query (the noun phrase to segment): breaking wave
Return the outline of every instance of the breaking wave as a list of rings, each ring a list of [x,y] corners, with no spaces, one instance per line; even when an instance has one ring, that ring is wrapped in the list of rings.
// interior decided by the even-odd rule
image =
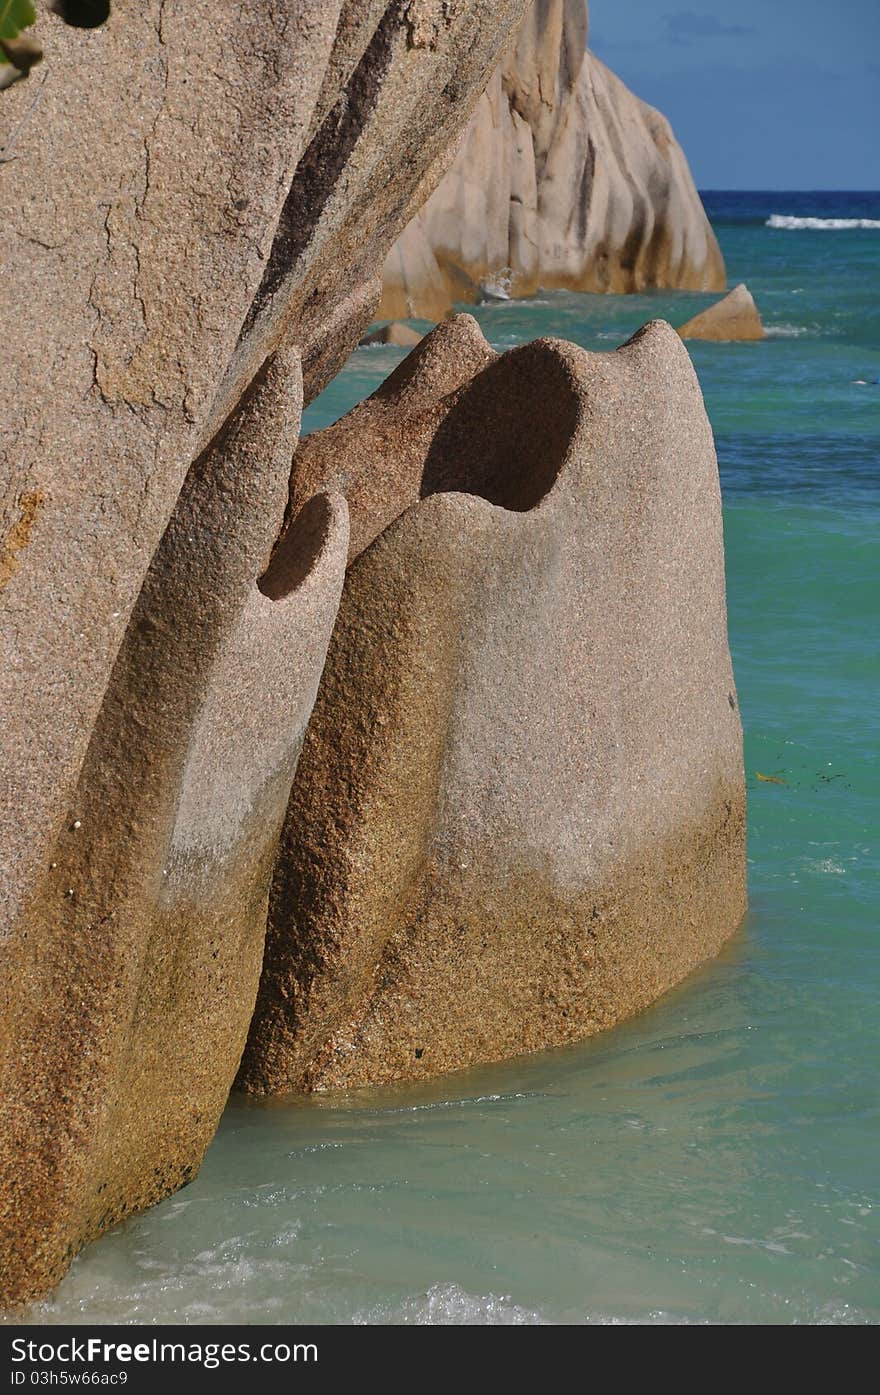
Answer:
[[[539,1310],[533,1310],[515,1303],[510,1296],[494,1294],[472,1294],[453,1282],[435,1284],[422,1294],[408,1296],[398,1303],[383,1304],[356,1312],[351,1320],[353,1325],[438,1325],[481,1326],[552,1325],[552,1319]],[[705,1319],[688,1317],[657,1310],[643,1314],[622,1316],[600,1313],[568,1312],[564,1318],[564,1322],[581,1325],[702,1325]]]
[[[808,326],[781,323],[776,325],[764,325],[765,337],[796,338],[801,337],[811,332]]]
[[[400,1304],[382,1305],[355,1313],[352,1320],[353,1325],[453,1325],[484,1326],[545,1325],[547,1321],[540,1312],[527,1309],[513,1302],[510,1297],[493,1294],[481,1295],[471,1294],[453,1282],[431,1286],[424,1294],[407,1297]]]
[[[486,278],[480,285],[480,303],[482,304],[500,301],[509,301],[511,298],[512,272],[511,268],[503,268]]]
[[[766,220],[765,226],[779,230],[840,230],[863,229],[880,229],[880,220],[865,218],[824,218],[807,216],[803,217],[791,215],[773,214]]]

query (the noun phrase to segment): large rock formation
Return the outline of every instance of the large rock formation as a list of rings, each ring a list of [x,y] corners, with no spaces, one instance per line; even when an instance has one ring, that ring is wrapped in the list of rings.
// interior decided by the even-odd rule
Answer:
[[[755,302],[745,283],[740,283],[733,290],[679,327],[678,332],[683,339],[699,339],[717,341],[755,341],[765,338],[762,322]]]
[[[740,739],[725,639],[717,484],[711,439],[686,353],[672,331],[654,326],[612,357],[545,342],[497,359],[468,318],[454,320],[420,344],[379,392],[331,431],[297,446],[301,408],[339,367],[373,316],[388,247],[432,192],[526,0],[277,0],[246,8],[190,0],[115,0],[107,26],[77,31],[44,12],[48,77],[21,80],[0,95],[4,420],[0,565],[0,688],[3,703],[0,1060],[0,1304],[45,1293],[87,1238],[176,1188],[197,1169],[238,1066],[257,992],[273,863],[272,940],[242,1082],[257,1089],[413,1076],[583,1034],[648,1001],[718,945],[742,912]],[[522,81],[509,121],[536,133],[546,200],[554,161],[569,170],[573,135],[562,107]],[[630,272],[694,257],[650,231],[635,183],[622,232]],[[534,79],[558,79],[561,53],[577,54],[574,10],[544,2],[534,23],[557,23],[558,37],[535,53]],[[294,800],[287,802],[349,561],[354,561]],[[588,222],[619,248],[617,193],[601,217],[599,142]],[[581,91],[575,63],[559,92]]]
[[[525,0],[368,0],[273,0],[253,12],[215,4],[118,1],[106,26],[91,31],[66,28],[46,14],[35,29],[53,25],[51,76],[34,111],[28,82],[5,91],[0,119],[17,137],[15,157],[3,165],[0,210],[3,377],[15,399],[4,420],[3,536],[8,538],[2,606],[2,701],[9,720],[4,765],[2,912],[7,923],[19,913],[61,826],[128,617],[190,463],[210,441],[269,352],[285,335],[301,349],[307,402],[342,363],[371,319],[378,291],[377,274],[390,243],[433,186]]]
[[[107,26],[80,31],[43,12],[34,37],[51,34],[51,70],[35,103],[36,75],[2,92],[3,193],[0,208],[3,379],[6,384],[0,531],[0,690],[6,722],[0,767],[3,937],[0,1302],[44,1292],[86,1237],[173,1188],[198,1165],[234,1071],[256,987],[263,902],[273,839],[326,641],[345,549],[345,505],[317,500],[257,585],[279,526],[300,402],[300,363],[306,401],[333,375],[372,318],[387,248],[435,185],[526,0],[275,0],[250,8],[200,0],[115,0]]]
[[[744,795],[740,724],[727,644],[720,497],[712,437],[690,360],[673,329],[653,322],[614,354],[590,354],[557,341],[541,341],[496,357],[467,316],[435,329],[373,400],[303,446],[293,472],[306,490],[348,480],[354,554],[322,684],[297,773],[273,885],[265,967],[239,1084],[254,1092],[349,1086],[424,1076],[586,1036],[647,1004],[720,946],[745,912]],[[397,503],[419,499],[388,527],[391,503],[369,487],[371,479],[385,480]]]
[[[441,318],[454,302],[479,301],[487,286],[521,297],[542,288],[627,292],[654,286],[716,291],[725,288],[725,266],[682,152],[664,116],[637,98],[587,48],[586,0],[536,0],[479,102],[453,166],[390,252],[385,268],[381,316]]]

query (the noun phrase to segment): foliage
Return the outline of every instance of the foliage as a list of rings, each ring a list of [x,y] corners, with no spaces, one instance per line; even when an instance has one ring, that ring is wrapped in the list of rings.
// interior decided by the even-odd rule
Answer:
[[[0,0],[0,39],[7,40],[17,40],[22,30],[35,22],[36,12],[31,0]],[[5,63],[10,61],[4,52],[0,49],[0,63]]]
[[[42,48],[27,38],[20,38],[22,30],[33,24],[37,16],[31,0],[0,0],[0,90],[27,76],[32,66],[42,59]]]
[[[32,0],[0,0],[0,90],[28,76],[31,68],[43,59],[43,51],[39,44],[26,37],[21,37],[23,31],[35,22],[36,12]],[[53,0],[48,9],[70,26],[86,29],[96,28],[106,22],[110,12],[110,0]]]

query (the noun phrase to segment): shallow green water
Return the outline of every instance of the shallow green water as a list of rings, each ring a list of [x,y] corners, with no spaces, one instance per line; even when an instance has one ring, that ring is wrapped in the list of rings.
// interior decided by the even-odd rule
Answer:
[[[880,465],[880,388],[851,381],[880,376],[880,230],[781,231],[763,226],[771,212],[880,218],[879,199],[821,195],[716,196],[708,201],[734,280],[748,279],[772,333],[764,344],[692,346],[717,439],[725,502],[731,639],[747,739],[750,809],[750,916],[725,953],[642,1016],[592,1042],[421,1086],[287,1104],[231,1103],[200,1177],[181,1194],[112,1233],[81,1256],[51,1302],[33,1310],[34,1321],[584,1322],[589,1321],[877,1321],[880,1317],[880,1056],[878,656]],[[557,294],[477,312],[488,336],[500,349],[547,332],[607,350],[655,314],[680,323],[709,298],[669,294],[612,299]],[[326,423],[376,385],[402,355],[393,349],[363,349],[309,414],[310,428]],[[787,783],[758,782],[756,770]]]

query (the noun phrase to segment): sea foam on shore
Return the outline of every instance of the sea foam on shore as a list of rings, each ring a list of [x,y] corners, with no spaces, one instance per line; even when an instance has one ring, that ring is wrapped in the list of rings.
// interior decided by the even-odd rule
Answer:
[[[835,217],[827,218],[778,214],[774,213],[766,221],[766,226],[778,230],[824,230],[880,229],[880,219]]]

